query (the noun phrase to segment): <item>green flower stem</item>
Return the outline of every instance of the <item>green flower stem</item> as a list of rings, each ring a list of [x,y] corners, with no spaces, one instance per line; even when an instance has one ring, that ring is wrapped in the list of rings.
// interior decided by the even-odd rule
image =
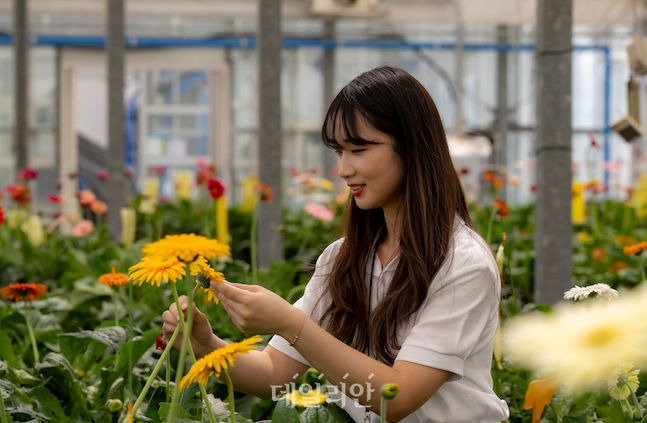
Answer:
[[[647,279],[645,267],[645,255],[647,254],[644,250],[641,254],[640,259],[641,278],[641,282],[647,281]]]
[[[487,231],[486,240],[487,244],[490,245],[493,226],[494,225],[494,221],[496,214],[496,209],[493,205],[492,208],[488,223],[488,227]]]
[[[234,390],[232,381],[229,375],[227,370],[223,368],[222,370],[222,374],[227,386],[228,392],[228,403],[230,414],[230,423],[236,423],[235,413]]]
[[[196,288],[189,294],[188,299],[186,322],[182,326],[184,327],[183,332],[183,339],[179,355],[177,368],[176,371],[176,376],[171,405],[167,419],[167,423],[172,423],[174,420],[179,401],[179,385],[184,373],[184,364],[188,349],[190,348],[190,333],[193,322],[193,298]],[[178,314],[182,309],[178,308]],[[181,315],[179,320],[182,321]]]
[[[4,406],[4,399],[1,393],[0,394],[0,418],[2,423],[9,423],[8,417]]]
[[[380,423],[386,423],[386,411],[387,405],[386,407],[387,400],[383,397],[381,397],[380,400]]]
[[[205,406],[207,409],[210,419],[211,423],[216,423],[217,421],[214,413],[209,402],[205,387],[200,384],[199,383],[199,387]],[[177,309],[178,311],[180,326],[185,333],[185,328],[184,315],[180,306],[178,293],[175,284],[172,285],[172,290]],[[196,360],[196,357],[191,344],[189,341],[188,350],[194,364]],[[197,290],[199,286],[196,284],[192,292],[192,297],[194,297]]]
[[[250,234],[250,255],[251,261],[252,281],[255,285],[258,281],[258,268],[257,264],[256,239],[257,225],[260,203],[258,200],[252,214],[252,218]]]
[[[148,378],[144,387],[137,398],[132,410],[133,416],[141,404],[157,375],[166,358],[167,366],[171,361],[167,359],[170,357],[170,352],[175,341],[180,332],[180,326],[178,325],[172,335],[170,339],[166,345],[159,359]],[[168,384],[167,389],[168,391]]]
[[[39,363],[39,355],[33,329],[28,315],[25,312],[25,318],[29,336],[31,342],[33,353],[34,359],[34,363]]]
[[[636,412],[638,419],[638,420],[642,420],[643,417],[642,408],[638,400],[634,391],[627,381],[625,381],[625,385],[626,385],[630,392],[630,396],[632,405]]]
[[[117,306],[116,289],[118,288],[113,287],[112,292],[112,297],[114,310],[115,316],[115,326],[119,326],[118,310]]]
[[[165,402],[170,402],[170,392],[171,394],[170,385],[170,369],[171,365],[170,354],[167,354],[166,359],[166,397]],[[176,329],[177,331],[177,326]]]
[[[128,375],[127,384],[128,390],[127,395],[126,402],[130,402],[133,395],[133,371],[132,373],[133,365],[132,345],[133,335],[133,320],[132,311],[134,307],[133,302],[133,292],[132,283],[128,285],[128,328],[127,332],[128,346]]]

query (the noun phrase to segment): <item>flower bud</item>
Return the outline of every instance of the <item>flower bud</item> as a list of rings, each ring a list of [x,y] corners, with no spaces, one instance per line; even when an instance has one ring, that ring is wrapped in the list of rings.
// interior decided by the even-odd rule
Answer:
[[[393,383],[386,383],[388,384],[384,384],[381,388],[381,397],[387,400],[391,400],[395,398],[398,394],[399,392],[399,387],[397,384]]]
[[[106,406],[110,412],[116,412],[120,411],[123,407],[123,404],[121,400],[117,399],[110,399],[106,401]]]

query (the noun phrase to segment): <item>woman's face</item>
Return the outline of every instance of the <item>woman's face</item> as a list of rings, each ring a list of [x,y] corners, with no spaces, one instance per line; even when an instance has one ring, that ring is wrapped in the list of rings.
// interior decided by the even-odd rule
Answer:
[[[341,129],[335,134],[335,138],[341,148],[337,151],[338,159],[338,173],[347,183],[358,207],[367,210],[381,207],[385,209],[397,209],[402,193],[402,185],[404,177],[404,167],[402,158],[394,151],[395,140],[389,135],[379,131],[371,126],[361,115],[357,114],[357,135],[361,138],[375,143],[376,144],[356,145],[345,142],[346,136]],[[339,128],[343,128],[343,125],[335,125]]]

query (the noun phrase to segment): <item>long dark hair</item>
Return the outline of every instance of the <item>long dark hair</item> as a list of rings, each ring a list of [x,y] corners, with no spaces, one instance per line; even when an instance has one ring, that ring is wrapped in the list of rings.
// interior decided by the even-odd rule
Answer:
[[[399,211],[402,229],[399,244],[400,259],[392,281],[384,297],[376,306],[374,314],[370,314],[365,273],[375,239],[382,241],[387,232],[382,209],[361,210],[350,196],[343,221],[345,238],[335,259],[327,288],[332,301],[320,321],[337,338],[358,350],[375,352],[375,357],[384,363],[392,364],[400,347],[397,337],[398,327],[409,319],[425,301],[431,282],[447,256],[456,215],[472,226],[463,192],[453,165],[440,115],[429,93],[415,78],[402,69],[391,67],[379,67],[359,75],[341,90],[331,104],[324,121],[322,131],[323,142],[330,148],[339,149],[335,134],[341,131],[345,136],[344,142],[360,145],[368,143],[357,134],[356,112],[360,114],[372,127],[395,138],[394,151],[403,159],[404,173],[401,205]]]

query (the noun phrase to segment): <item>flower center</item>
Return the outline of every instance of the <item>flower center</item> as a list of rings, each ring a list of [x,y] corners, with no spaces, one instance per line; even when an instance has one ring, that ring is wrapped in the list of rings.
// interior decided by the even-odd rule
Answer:
[[[584,342],[585,346],[594,347],[600,347],[605,345],[609,343],[617,337],[617,331],[610,327],[600,327],[593,330],[584,337]]]

